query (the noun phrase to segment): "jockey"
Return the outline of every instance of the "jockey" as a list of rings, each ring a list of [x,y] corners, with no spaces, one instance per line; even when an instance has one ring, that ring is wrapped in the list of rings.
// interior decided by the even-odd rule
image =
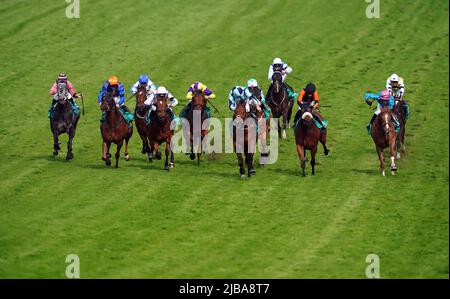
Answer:
[[[381,110],[381,108],[385,107],[389,107],[392,110],[394,107],[395,102],[394,98],[390,93],[390,91],[386,89],[377,94],[366,92],[364,96],[364,98],[366,102],[370,107],[375,99],[378,103],[377,109],[371,119],[369,124],[367,125],[367,129],[370,135],[372,124],[376,117],[380,114]],[[390,113],[393,121],[397,132],[400,127],[400,125],[397,119],[394,114]]]
[[[187,107],[191,109],[192,103],[191,101],[194,93],[197,90],[204,92],[205,94],[206,99],[214,99],[216,96],[213,91],[212,91],[205,85],[202,82],[198,81],[197,81],[190,86],[187,91],[186,99],[190,101],[188,102]]]
[[[300,93],[297,99],[297,103],[299,107],[300,108],[302,104],[308,103],[309,101],[309,107],[313,110],[318,110],[319,104],[319,95],[317,90],[315,84],[311,83],[308,83],[300,92]],[[312,113],[314,120],[320,124],[321,128],[327,127],[325,125],[320,118],[316,113]],[[300,118],[302,113],[299,111],[296,115],[294,119],[294,123],[296,123],[299,118]]]
[[[269,67],[268,76],[268,80],[270,80],[273,84],[272,79],[272,77],[274,73],[275,72],[279,72],[282,74],[282,78],[283,82],[287,88],[287,90],[290,100],[294,100],[297,95],[298,94],[294,93],[293,88],[285,82],[285,81],[287,74],[289,74],[294,70],[290,67],[279,58],[275,58],[272,63]],[[272,87],[273,86],[269,86],[269,92]]]
[[[104,83],[101,90],[98,95],[98,104],[101,105],[105,92],[112,92],[114,95],[116,103],[117,106],[121,108],[123,112],[131,112],[125,104],[125,90],[123,85],[121,81],[120,83],[118,79],[116,76],[112,76]]]
[[[261,107],[260,106],[260,102],[253,94],[250,90],[250,89],[245,87],[239,86],[235,86],[230,90],[229,97],[229,108],[231,111],[235,111],[237,104],[238,101],[245,101],[245,104],[246,112],[250,112],[250,105],[254,105],[258,111],[262,111]],[[252,115],[255,118],[256,120],[256,116]]]
[[[258,97],[256,97],[260,106],[264,111],[266,118],[269,116],[270,112],[270,109],[267,104],[266,106],[266,101],[262,91],[261,88],[259,88],[257,80],[253,78],[252,78],[248,80],[247,85],[247,89],[254,95],[253,90],[257,89],[256,90],[261,100],[258,99]]]
[[[64,73],[60,73],[55,81],[51,87],[49,93],[52,97],[53,98],[51,108],[50,106],[49,115],[50,115],[54,108],[57,102],[58,98],[57,91],[57,87],[58,83],[65,83],[68,91],[67,98],[71,103],[77,107],[78,107],[77,103],[75,102],[74,98],[78,98],[81,94],[76,92],[76,91],[73,85],[68,79],[67,75]]]
[[[157,88],[155,92],[151,94],[149,98],[143,103],[146,105],[150,105],[151,107],[151,112],[156,111],[156,108],[157,109],[155,105],[156,101],[160,98],[162,99],[167,98],[169,102],[168,105],[168,111],[170,114],[172,119],[176,118],[175,117],[175,114],[172,107],[174,107],[178,104],[178,100],[163,86],[161,86]]]
[[[409,114],[409,106],[403,98],[404,93],[405,91],[403,78],[399,77],[397,74],[393,74],[387,79],[386,84],[386,88],[395,99],[395,100],[402,101],[405,111],[406,119],[408,118]]]
[[[138,87],[141,85],[146,87],[147,95],[147,100],[150,96],[150,95],[156,91],[157,87],[149,78],[148,75],[144,74],[140,76],[138,81],[130,88],[130,92],[133,94],[136,94]]]

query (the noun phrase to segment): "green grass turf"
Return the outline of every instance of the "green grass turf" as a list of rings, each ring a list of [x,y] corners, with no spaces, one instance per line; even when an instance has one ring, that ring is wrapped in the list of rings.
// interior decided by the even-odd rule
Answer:
[[[337,0],[279,1],[81,1],[81,19],[66,19],[64,1],[29,1],[3,0],[0,4],[0,174],[0,278],[65,277],[65,256],[75,252],[81,260],[81,277],[222,278],[272,278],[325,277],[365,278],[366,255],[374,252],[380,256],[382,278],[427,277],[448,278],[448,182],[449,149],[448,78],[448,1],[381,1],[381,19],[366,19],[366,2]],[[239,180],[235,156],[228,153],[204,158],[199,168],[181,153],[176,155],[176,167],[166,174],[161,160],[149,165],[140,151],[141,143],[136,130],[130,144],[131,162],[120,161],[119,170],[106,168],[101,160],[101,140],[96,97],[103,81],[116,73],[128,89],[141,72],[147,72],[158,85],[164,85],[181,100],[176,113],[181,111],[187,86],[200,79],[218,94],[215,104],[224,116],[232,116],[226,107],[229,88],[254,76],[267,89],[267,67],[276,55],[286,60],[303,80],[287,79],[297,90],[310,80],[316,81],[324,106],[322,112],[329,121],[329,157],[319,152],[316,176],[300,177],[300,167],[291,130],[287,140],[280,141],[279,156],[276,164],[257,169],[256,177]],[[407,126],[406,144],[407,152],[398,163],[398,176],[381,177],[373,142],[364,129],[373,112],[362,100],[365,90],[380,91],[391,72],[398,72],[404,79],[412,114]],[[63,150],[58,158],[52,158],[52,140],[46,115],[50,102],[48,90],[56,75],[65,70],[75,85],[85,96],[86,115],[81,117],[74,143],[74,161],[64,162],[67,137],[63,137]]]

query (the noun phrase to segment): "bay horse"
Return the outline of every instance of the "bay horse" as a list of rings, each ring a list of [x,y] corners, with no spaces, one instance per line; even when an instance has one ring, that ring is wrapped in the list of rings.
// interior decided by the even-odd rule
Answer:
[[[101,107],[106,113],[105,121],[100,124],[100,129],[103,141],[102,150],[102,159],[108,167],[111,165],[111,160],[110,147],[113,142],[117,147],[115,157],[116,161],[115,168],[118,168],[118,162],[120,155],[120,150],[125,139],[125,148],[124,157],[127,162],[130,158],[128,152],[128,144],[133,132],[133,126],[129,126],[122,115],[118,110],[122,108],[117,107],[115,102],[113,92],[106,92],[103,97],[101,104]]]
[[[149,129],[147,125],[147,120],[149,116],[151,105],[145,105],[145,101],[147,100],[147,91],[145,86],[139,85],[135,94],[136,100],[136,105],[134,114],[135,118],[135,122],[137,130],[142,141],[142,151],[141,149],[142,154],[147,153],[150,161],[150,155],[151,155],[149,135],[150,134]]]
[[[66,160],[70,160],[74,158],[73,157],[72,145],[76,130],[76,127],[80,117],[80,113],[76,114],[73,111],[70,103],[67,96],[68,94],[68,89],[66,84],[61,82],[57,86],[57,94],[58,100],[52,114],[50,118],[50,128],[53,135],[53,155],[57,156],[60,149],[59,136],[61,134],[67,133],[69,137],[67,145],[67,151]]]
[[[324,149],[324,155],[328,155],[329,150],[326,146],[327,128],[320,129],[314,124],[313,113],[320,117],[321,120],[323,120],[322,116],[318,112],[314,111],[311,106],[310,101],[301,104],[299,113],[302,113],[299,119],[295,125],[294,130],[297,152],[300,159],[303,177],[307,174],[305,173],[306,161],[306,150],[309,150],[311,153],[311,159],[310,164],[312,168],[312,175],[315,175],[315,158],[317,151],[317,147],[319,140],[322,144]]]
[[[164,170],[170,170],[174,165],[174,155],[171,149],[171,143],[172,137],[174,133],[174,128],[172,125],[172,120],[171,115],[168,111],[169,107],[167,102],[169,97],[166,95],[155,95],[155,101],[156,111],[151,112],[150,116],[149,135],[150,146],[149,161],[152,162],[153,160],[153,154],[155,151],[155,156],[157,160],[161,160],[161,154],[159,150],[160,145],[165,142],[165,159]],[[170,168],[168,160],[168,159],[170,153]]]
[[[403,101],[396,98],[395,100],[395,104],[393,109],[393,113],[397,118],[398,121],[400,125],[400,129],[398,133],[397,133],[395,145],[396,151],[396,159],[400,159],[401,155],[400,152],[404,153],[405,151],[405,143],[404,145],[406,118],[406,112],[403,105]]]
[[[268,91],[266,96],[267,102],[272,112],[273,117],[277,118],[278,124],[278,134],[280,138],[286,139],[286,129],[290,124],[291,114],[292,116],[293,101],[290,101],[287,90],[283,82],[283,77],[281,72],[274,72],[272,76],[272,84]],[[283,119],[283,125],[281,130],[279,119],[282,115]]]
[[[395,163],[395,150],[396,134],[393,122],[391,120],[391,111],[389,107],[382,107],[379,115],[375,119],[372,126],[371,133],[372,138],[375,144],[378,157],[380,161],[380,169],[384,177],[385,175],[384,148],[389,147],[389,151],[391,162],[391,172],[393,176],[397,170]]]
[[[244,160],[243,161],[242,151],[245,156],[245,164],[247,165],[248,177],[255,174],[253,163],[254,154],[256,150],[256,145],[258,140],[258,136],[256,132],[256,122],[245,109],[246,102],[240,99],[236,104],[235,112],[233,118],[233,149],[237,156],[239,168],[239,172],[242,179],[245,175]]]
[[[197,165],[200,165],[200,159],[203,152],[203,142],[205,137],[208,133],[208,130],[203,127],[207,127],[205,122],[208,118],[206,111],[207,99],[204,92],[200,90],[195,90],[191,102],[192,108],[187,111],[186,119],[189,125],[189,131],[185,133],[189,136],[189,141],[190,153],[189,155],[191,160],[194,160],[197,155]],[[194,116],[199,114],[200,112],[200,119],[199,128],[194,128]],[[194,151],[194,144],[198,145],[196,151]],[[197,130],[200,129],[200,132]]]

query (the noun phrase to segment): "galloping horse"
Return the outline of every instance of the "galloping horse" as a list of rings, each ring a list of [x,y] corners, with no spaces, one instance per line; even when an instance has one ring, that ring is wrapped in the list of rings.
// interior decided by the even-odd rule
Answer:
[[[161,158],[161,154],[159,151],[159,147],[162,143],[166,143],[165,152],[166,160],[165,158],[164,170],[170,170],[169,166],[168,159],[170,152],[170,167],[174,167],[174,155],[171,149],[171,142],[174,131],[172,125],[172,120],[171,116],[168,112],[169,107],[167,101],[168,100],[167,96],[161,95],[156,95],[156,100],[155,105],[157,109],[150,114],[149,136],[150,146],[149,161],[152,162],[153,160],[153,153],[156,152],[155,156],[159,161]]]
[[[236,103],[236,107],[235,112],[233,118],[233,149],[236,154],[238,159],[239,171],[241,178],[245,176],[244,161],[243,162],[242,151],[245,155],[245,162],[247,166],[248,173],[248,177],[255,173],[253,165],[253,160],[254,154],[256,150],[256,145],[258,140],[258,136],[256,132],[256,122],[245,109],[246,102],[241,100]]]
[[[111,164],[111,154],[109,154],[111,143],[116,143],[117,148],[115,156],[116,160],[115,168],[118,168],[118,162],[120,155],[120,150],[125,139],[125,150],[124,157],[127,162],[130,158],[128,152],[128,144],[133,132],[133,127],[128,125],[123,116],[118,110],[119,110],[114,99],[113,93],[109,92],[106,92],[102,100],[101,105],[102,110],[104,110],[106,114],[105,120],[100,125],[100,129],[103,140],[102,151],[102,159],[109,167]]]
[[[50,126],[53,136],[54,143],[53,147],[54,147],[53,155],[57,156],[60,149],[60,145],[58,139],[60,134],[67,133],[69,137],[67,145],[67,151],[66,160],[70,160],[73,159],[72,145],[73,139],[75,135],[76,127],[80,116],[79,112],[75,114],[67,97],[68,93],[67,85],[64,83],[58,83],[57,90],[58,101],[54,110],[50,118]]]
[[[197,165],[201,164],[200,163],[200,159],[203,151],[203,141],[208,132],[209,131],[202,128],[207,127],[205,121],[208,117],[205,110],[207,104],[207,100],[203,91],[199,90],[195,90],[192,99],[192,108],[187,111],[186,118],[189,124],[189,132],[185,132],[189,134],[190,158],[191,160],[195,160],[194,143],[198,145],[196,153],[197,157]],[[200,129],[200,137],[197,131],[194,131],[194,116],[199,112],[201,117],[199,122],[200,127],[195,129]]]
[[[320,114],[312,110],[310,102],[306,102],[301,104],[300,110],[301,116],[295,125],[294,130],[297,150],[301,163],[302,172],[302,176],[305,176],[306,156],[306,150],[309,150],[311,153],[311,159],[310,163],[312,168],[312,175],[315,175],[315,157],[317,150],[317,145],[319,141],[322,143],[324,150],[324,154],[327,155],[329,151],[326,146],[326,142],[327,132],[326,128],[320,129],[314,124],[313,113],[323,119]]]
[[[383,152],[386,147],[389,147],[389,150],[391,162],[391,171],[393,176],[397,170],[395,163],[395,156],[394,158],[395,150],[396,133],[395,130],[394,125],[391,120],[391,111],[389,107],[382,107],[380,114],[376,118],[373,123],[371,134],[373,140],[375,144],[378,157],[380,161],[380,168],[383,176],[385,176],[385,171],[384,154]]]
[[[147,119],[149,116],[151,106],[145,104],[147,97],[147,91],[145,86],[140,85],[137,90],[135,95],[136,99],[136,104],[134,116],[135,116],[135,121],[137,130],[142,140],[142,152],[143,154],[147,153],[150,160],[150,153],[151,155],[150,147],[149,134],[149,130],[147,124]]]
[[[278,130],[279,138],[283,137],[283,139],[286,139],[286,129],[290,124],[290,120],[293,106],[293,102],[289,100],[288,93],[284,85],[282,75],[280,72],[275,72],[272,76],[272,88],[270,88],[266,96],[267,102],[272,112],[273,117],[278,119]],[[281,134],[281,128],[279,124],[279,118],[281,115],[283,118],[283,130]]]
[[[397,134],[395,145],[396,151],[396,158],[399,159],[401,158],[400,152],[404,153],[405,151],[404,139],[405,135],[406,115],[405,108],[404,110],[403,102],[400,100],[396,99],[395,104],[393,109],[393,113],[397,118],[398,121],[400,125],[400,129],[398,133]]]

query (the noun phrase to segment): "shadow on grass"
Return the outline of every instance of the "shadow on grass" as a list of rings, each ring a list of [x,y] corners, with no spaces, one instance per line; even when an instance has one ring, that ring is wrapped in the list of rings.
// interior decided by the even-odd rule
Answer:
[[[354,168],[350,170],[355,173],[362,174],[378,175],[380,174],[380,170],[378,168],[370,169],[356,169]],[[388,171],[388,168],[387,169]]]

